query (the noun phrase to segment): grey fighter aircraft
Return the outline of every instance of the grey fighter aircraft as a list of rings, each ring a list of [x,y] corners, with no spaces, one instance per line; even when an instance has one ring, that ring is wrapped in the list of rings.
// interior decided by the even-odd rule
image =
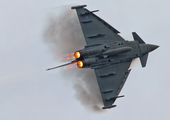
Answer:
[[[98,11],[99,10],[90,11],[86,9],[86,5],[80,5],[82,6],[77,6],[71,7],[71,9],[75,9],[77,13],[78,18],[87,44],[84,48],[84,49],[76,51],[74,54],[75,58],[75,60],[63,65],[52,68],[46,69],[49,70],[53,69],[72,64],[76,62],[78,67],[81,68],[89,68],[94,69],[95,74],[97,79],[104,106],[102,109],[106,109],[114,107],[117,105],[113,105],[113,104],[117,98],[124,97],[124,95],[119,96],[119,94],[131,70],[129,68],[132,61],[134,59],[139,57],[141,62],[142,67],[145,67],[149,53],[159,47],[157,45],[147,44],[134,32],[132,33],[134,40],[135,41],[128,41],[124,40],[121,36],[118,35],[120,32],[96,15],[93,13]]]

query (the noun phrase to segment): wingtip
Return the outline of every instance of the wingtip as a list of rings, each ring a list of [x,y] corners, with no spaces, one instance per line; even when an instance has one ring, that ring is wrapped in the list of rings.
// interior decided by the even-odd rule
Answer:
[[[71,7],[71,9],[75,9],[82,8],[86,7],[88,5],[77,5],[79,6],[75,6]]]
[[[103,109],[108,109],[116,107],[118,105],[112,105],[110,106],[105,106],[101,108]]]

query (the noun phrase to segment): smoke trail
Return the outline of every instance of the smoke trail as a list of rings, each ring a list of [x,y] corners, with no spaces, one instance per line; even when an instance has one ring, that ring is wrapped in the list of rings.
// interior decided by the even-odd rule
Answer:
[[[99,89],[97,81],[95,77],[94,71],[90,69],[84,69],[79,72],[81,72],[81,74],[79,74],[78,78],[80,78],[80,80],[75,82],[74,87],[77,92],[76,97],[80,100],[81,104],[86,106],[98,112],[101,111],[102,103],[101,99],[102,99],[100,95]],[[82,74],[82,73],[86,73],[84,75]],[[84,76],[80,76],[82,75]]]
[[[84,48],[85,42],[83,34],[76,14],[75,11],[70,9],[72,7],[68,7],[60,8],[61,13],[60,11],[58,14],[59,15],[53,14],[49,17],[48,24],[44,32],[44,35],[45,41],[49,43],[54,52],[55,57],[58,59],[64,54],[75,52],[77,50],[82,49]],[[70,79],[69,76],[75,76],[75,80],[73,85],[76,92],[76,97],[81,103],[83,105],[95,111],[102,111],[101,107],[103,106],[103,105],[97,81],[93,70],[89,69],[84,69],[75,68],[66,71],[65,70],[63,74],[67,74],[68,77],[65,79]],[[56,12],[59,11],[58,8]]]
[[[57,14],[57,11],[58,9],[56,10],[56,14],[51,14],[51,16],[49,18],[47,27],[44,34],[44,37],[46,41],[51,44],[52,48],[53,48],[54,54],[57,54],[56,58],[61,58],[59,57],[65,54],[69,54],[67,53],[73,52],[79,49],[82,49],[85,44],[85,41],[82,33],[81,30],[80,26],[78,24],[78,18],[77,20],[74,11],[70,11],[72,10],[65,7],[60,9],[63,9],[59,11],[62,11],[61,12]]]

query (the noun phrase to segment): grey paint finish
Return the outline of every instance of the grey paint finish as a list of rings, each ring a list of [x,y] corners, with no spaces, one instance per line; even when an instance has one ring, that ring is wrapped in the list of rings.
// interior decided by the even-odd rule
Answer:
[[[98,83],[104,105],[103,109],[112,108],[112,107],[116,107],[116,105],[112,105],[115,101],[118,98],[123,96],[118,96],[130,72],[129,68],[132,61],[134,59],[138,57],[140,58],[142,67],[145,67],[147,60],[149,51],[150,52],[157,48],[159,46],[155,45],[145,44],[145,42],[134,32],[132,33],[134,40],[135,41],[125,41],[122,37],[118,35],[119,31],[118,31],[103,20],[94,14],[93,13],[93,12],[97,12],[97,10],[93,11],[90,11],[84,8],[87,5],[84,5],[80,6],[72,7],[72,9],[76,9],[77,14],[86,42],[88,47],[85,47],[86,52],[87,51],[93,48],[94,49],[92,52],[104,45],[104,48],[98,53],[96,52],[95,54],[91,55],[90,54],[85,57],[81,60],[92,69],[94,69]],[[95,58],[92,62],[87,62],[89,58],[89,61],[94,58]]]
[[[85,7],[83,6],[79,6],[78,8],[74,7],[71,8],[76,9],[78,18],[79,18],[80,24],[82,28],[83,33],[86,41],[87,45],[99,44],[104,42],[108,43],[111,39],[112,42],[113,40],[124,41],[124,39],[120,36],[118,35],[119,31],[118,31],[106,22],[94,14],[90,11],[82,7]]]
[[[130,71],[128,71],[129,66],[130,66],[131,61],[127,61],[129,62],[118,63],[120,64],[109,65],[109,66],[98,69],[95,69],[95,72],[96,76],[99,86],[99,88],[101,92],[101,94],[103,101],[105,107],[108,107],[112,105],[116,99],[115,97],[117,97],[121,90],[123,86]],[[101,76],[102,75],[104,76]]]
[[[90,11],[84,8],[87,5],[81,5],[83,6],[78,6],[72,7],[72,9],[76,9],[78,18],[82,28],[87,45],[81,50],[76,51],[75,53],[75,57],[76,59],[66,64],[52,68],[46,70],[49,70],[61,67],[72,64],[76,62],[77,62],[77,66],[81,68],[89,68],[94,69],[95,73],[98,83],[103,102],[104,106],[103,109],[112,108],[112,107],[116,107],[116,105],[111,105],[114,103],[117,98],[123,97],[124,96],[119,96],[119,94],[124,85],[127,78],[131,70],[129,70],[130,65],[133,59],[140,57],[142,67],[146,66],[147,59],[148,57],[148,53],[154,50],[158,47],[157,45],[145,44],[145,42],[134,32],[132,33],[134,40],[135,41],[126,41],[121,37],[118,35],[118,31],[103,20],[97,16],[92,13],[97,11],[98,10],[92,11]]]

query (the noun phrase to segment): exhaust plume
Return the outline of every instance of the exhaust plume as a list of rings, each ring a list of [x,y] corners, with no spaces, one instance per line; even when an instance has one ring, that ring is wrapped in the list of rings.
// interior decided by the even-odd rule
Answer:
[[[86,44],[85,41],[79,22],[75,11],[71,10],[71,6],[67,7],[62,7],[56,10],[55,14],[51,14],[48,20],[48,23],[44,32],[44,37],[45,41],[49,44],[52,49],[53,52],[56,59],[60,59],[64,57],[60,57],[68,54],[70,55],[71,53],[81,49],[83,49]],[[101,108],[103,105],[97,81],[95,75],[94,71],[90,69],[82,69],[73,67],[72,69],[68,69],[63,71],[64,77],[68,80],[70,76],[74,76],[73,87],[75,89],[76,93],[76,97],[80,102],[82,105],[86,107],[91,109],[91,110],[99,112],[99,111],[103,111]],[[67,59],[63,59],[61,60],[65,62]],[[68,59],[73,58],[69,56],[69,58]]]

